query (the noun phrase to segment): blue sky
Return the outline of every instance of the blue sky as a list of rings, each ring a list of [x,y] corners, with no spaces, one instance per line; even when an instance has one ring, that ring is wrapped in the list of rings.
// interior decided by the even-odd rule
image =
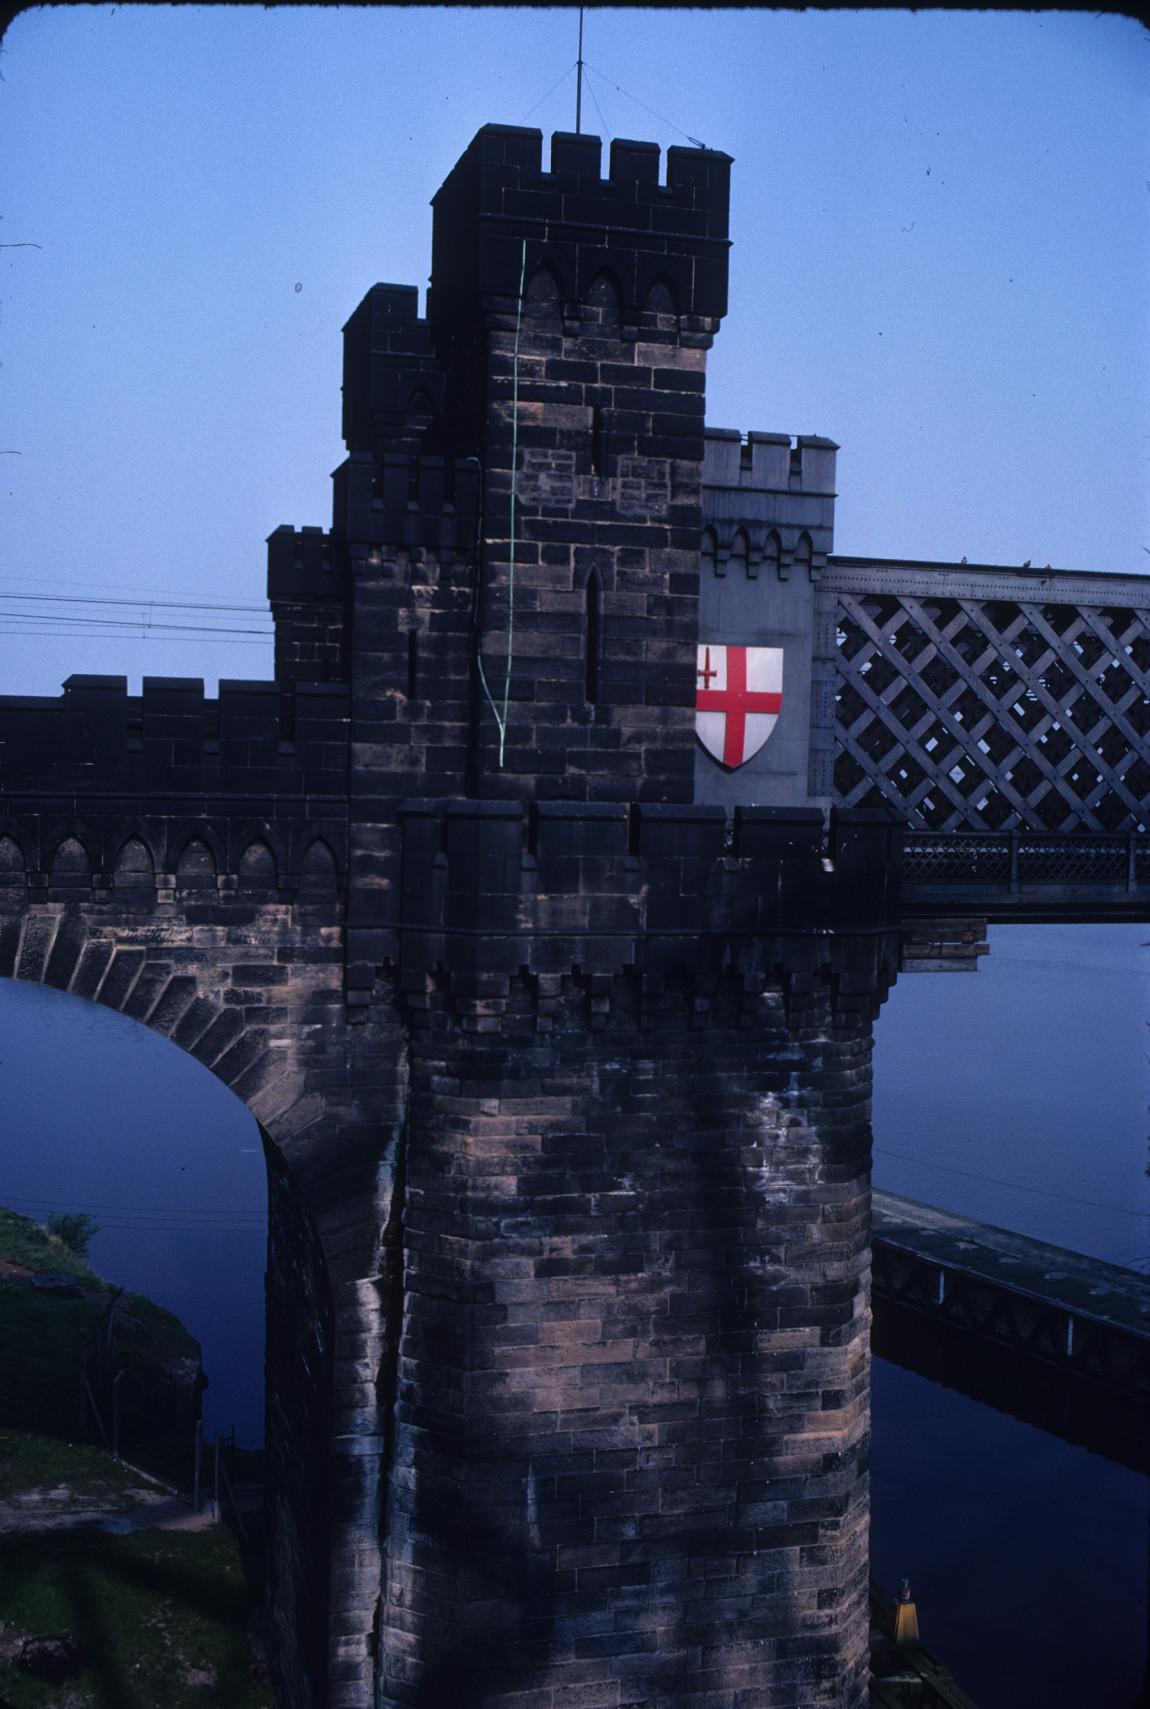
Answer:
[[[0,248],[0,508],[5,546],[0,592],[262,604],[265,536],[277,525],[329,522],[329,474],[339,461],[340,326],[374,281],[427,282],[431,196],[478,126],[490,121],[573,128],[577,13],[573,9],[52,7],[19,15],[3,40],[0,134],[8,190],[0,232]],[[711,357],[708,414],[712,425],[830,435],[840,443],[838,551],[1130,572],[1150,570],[1150,90],[1147,34],[1131,19],[1075,13],[617,10],[587,14],[584,129],[677,144],[693,136],[733,154],[731,311]],[[145,638],[146,610],[90,607],[87,616],[133,614],[132,632],[16,620],[17,601],[0,598],[0,692],[52,694],[70,671],[246,677],[271,675],[267,641]],[[267,628],[257,613],[234,613],[231,626]]]

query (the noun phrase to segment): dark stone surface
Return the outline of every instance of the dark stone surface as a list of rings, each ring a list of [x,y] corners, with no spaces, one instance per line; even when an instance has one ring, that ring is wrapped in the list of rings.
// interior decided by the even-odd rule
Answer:
[[[72,677],[59,700],[0,699],[0,973],[45,981],[118,1008],[188,1049],[235,1089],[261,1122],[269,1163],[268,1382],[273,1673],[289,1709],[466,1703],[743,1709],[860,1705],[866,1700],[867,1196],[870,1022],[896,970],[900,844],[891,822],[863,816],[696,805],[694,716],[706,354],[726,307],[728,158],[705,150],[670,150],[665,185],[650,145],[616,141],[605,180],[594,138],[557,136],[544,173],[539,133],[487,126],[437,195],[428,319],[408,286],[376,285],[345,327],[344,426],[349,456],[335,475],[331,530],[278,528],[267,543],[277,679],[222,683],[215,701],[194,681]]]

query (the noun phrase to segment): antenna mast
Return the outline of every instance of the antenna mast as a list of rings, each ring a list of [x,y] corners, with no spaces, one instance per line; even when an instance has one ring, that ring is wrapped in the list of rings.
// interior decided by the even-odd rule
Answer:
[[[581,134],[581,103],[583,72],[583,48],[584,6],[580,4],[579,13],[579,37],[577,67],[577,83],[575,128],[576,134]]]

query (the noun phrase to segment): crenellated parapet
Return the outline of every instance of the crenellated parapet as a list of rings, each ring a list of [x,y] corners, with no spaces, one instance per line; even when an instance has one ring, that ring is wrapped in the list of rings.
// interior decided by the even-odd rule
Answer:
[[[727,771],[699,746],[695,755],[695,798],[733,805],[742,802],[826,805],[827,791],[812,784],[811,738],[816,592],[833,546],[836,444],[824,437],[752,432],[744,437],[734,430],[706,429],[703,467],[702,518],[699,558],[699,643],[769,649],[781,655],[781,707],[769,740],[737,771]]]
[[[59,697],[0,697],[0,804],[15,796],[150,796],[158,792],[172,798],[243,797],[254,799],[345,795],[349,710],[348,690],[339,684],[221,680],[218,698],[205,698],[203,679],[145,677],[140,695],[129,694],[124,676],[73,675]]]
[[[553,136],[549,171],[542,167],[542,132],[492,124],[482,128],[434,198],[433,284],[428,317],[437,344],[484,299],[488,313],[505,312],[519,294],[525,238],[527,271],[546,265],[557,283],[564,316],[577,319],[596,279],[607,272],[620,294],[624,335],[636,336],[639,317],[655,301],[678,317],[681,333],[707,342],[726,310],[730,157],[712,149],[668,149],[665,182],[660,183],[660,154],[656,145],[617,139],[611,145],[608,177],[602,178],[600,138],[559,132]]]
[[[718,806],[418,800],[401,803],[402,873],[396,948],[402,990],[414,1001],[438,978],[463,997],[501,997],[521,971],[547,983],[574,974],[601,995],[626,971],[652,997],[683,978],[701,1000],[732,975],[752,994],[773,983],[796,995],[829,978],[842,1024],[875,1014],[896,972],[901,828],[880,813],[832,815],[828,828],[818,810],[739,808],[730,818]]]
[[[415,449],[443,409],[444,375],[432,345],[428,323],[418,315],[417,289],[413,286],[378,284],[369,291],[344,326],[343,412],[342,431],[349,452],[366,451],[376,456],[387,450]]]
[[[474,557],[480,501],[480,465],[475,458],[455,458],[390,449],[377,456],[354,451],[334,473],[334,531],[341,539],[358,545],[421,546],[441,553]]]
[[[786,580],[793,574],[816,580],[833,548],[836,455],[839,447],[824,437],[752,432],[743,437],[737,430],[706,429],[703,480],[703,515],[702,572],[722,576],[728,574]]]

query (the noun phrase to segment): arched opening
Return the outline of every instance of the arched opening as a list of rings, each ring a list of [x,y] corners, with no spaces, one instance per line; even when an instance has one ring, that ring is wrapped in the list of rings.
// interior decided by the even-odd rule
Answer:
[[[117,1529],[152,1524],[153,1513],[126,1500],[141,1478],[115,1471],[115,1450],[128,1465],[151,1467],[175,1492],[171,1505],[186,1519],[199,1463],[199,1501],[251,1541],[262,1503],[259,1461],[241,1450],[258,1450],[269,1421],[262,1480],[273,1522],[264,1567],[272,1628],[269,1655],[277,1679],[322,1681],[326,1668],[334,1313],[326,1256],[293,1166],[244,1100],[277,1122],[298,1122],[299,1074],[283,1060],[270,1078],[258,1066],[269,1032],[242,1019],[261,1005],[274,962],[240,962],[218,981],[242,998],[230,1006],[197,988],[195,951],[180,970],[181,927],[164,946],[149,942],[150,927],[89,925],[65,895],[65,911],[32,912],[3,937],[7,976],[0,978],[0,1082],[4,1103],[5,1164],[0,1192],[0,1279],[9,1309],[0,1314],[0,1440],[9,1456],[8,1492],[25,1488],[24,1466],[50,1466],[49,1481],[84,1479],[84,1504],[102,1515],[126,1505]],[[137,1666],[135,1631],[114,1631],[101,1616],[92,1629],[91,1671],[106,1702],[129,1702],[123,1666]],[[132,1591],[195,1623],[203,1598],[178,1562],[170,1573],[160,1551],[142,1564]],[[228,1678],[251,1678],[243,1598],[211,1618]],[[58,1213],[91,1220],[86,1261],[48,1240],[41,1224]],[[102,1555],[73,1572],[70,1556],[62,1557],[77,1599],[107,1567]],[[131,1702],[168,1700],[143,1663],[132,1675]],[[331,850],[317,838],[305,859],[309,877],[326,884]],[[211,852],[194,838],[184,853],[205,878]],[[194,1404],[202,1399],[204,1428],[197,1450]],[[196,1340],[210,1381],[200,1396]],[[54,1304],[70,1312],[46,1331]],[[22,1295],[41,1315],[12,1310]],[[211,1559],[228,1556],[221,1538]]]
[[[87,1261],[100,1276],[172,1313],[201,1346],[208,1384],[203,1396],[204,1436],[235,1430],[237,1441],[256,1449],[264,1443],[264,1279],[267,1233],[267,1182],[260,1128],[248,1108],[210,1070],[159,1034],[106,1006],[47,986],[0,979],[0,1024],[6,1139],[2,1207],[40,1224],[57,1215],[87,1216],[94,1230],[86,1246]],[[124,1423],[138,1433],[139,1396],[121,1394]],[[74,1428],[80,1413],[81,1372],[77,1365],[69,1427]],[[100,1420],[90,1415],[85,1435],[100,1440]],[[112,1421],[103,1396],[96,1395],[106,1428]],[[129,1437],[121,1444],[126,1455],[143,1445]],[[193,1443],[189,1434],[185,1459],[192,1464]]]
[[[654,280],[648,290],[644,306],[646,311],[660,317],[677,317],[678,311],[677,293],[673,282],[664,274]]]
[[[561,290],[558,278],[551,268],[543,262],[532,272],[527,281],[524,302],[524,318],[549,320],[559,318],[561,303]]]
[[[813,561],[813,551],[811,537],[804,531],[799,537],[794,554],[794,563],[799,570],[805,572],[809,578],[812,571]]]
[[[588,291],[586,320],[605,329],[614,330],[618,328],[621,320],[621,293],[615,280],[608,272],[602,271],[593,279]]]
[[[702,575],[713,575],[717,573],[716,550],[716,539],[712,530],[708,527],[703,533],[700,548],[700,571]]]

